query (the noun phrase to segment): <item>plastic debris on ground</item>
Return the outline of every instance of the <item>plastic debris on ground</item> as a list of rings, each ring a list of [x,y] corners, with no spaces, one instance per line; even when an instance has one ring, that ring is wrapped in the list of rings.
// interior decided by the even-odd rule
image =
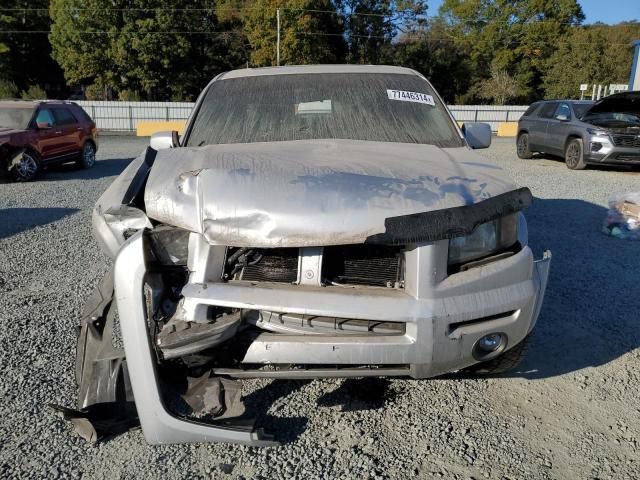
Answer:
[[[609,202],[609,209],[603,227],[603,233],[621,239],[640,240],[640,192],[630,192],[617,195],[611,198]]]

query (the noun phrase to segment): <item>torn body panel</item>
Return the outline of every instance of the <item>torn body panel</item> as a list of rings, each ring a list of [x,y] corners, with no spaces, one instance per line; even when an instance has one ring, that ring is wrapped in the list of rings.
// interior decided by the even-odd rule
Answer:
[[[147,148],[140,156],[133,160],[99,198],[93,210],[92,217],[93,236],[98,242],[102,250],[113,259],[128,236],[139,229],[151,228],[151,224],[140,199],[157,151]]]

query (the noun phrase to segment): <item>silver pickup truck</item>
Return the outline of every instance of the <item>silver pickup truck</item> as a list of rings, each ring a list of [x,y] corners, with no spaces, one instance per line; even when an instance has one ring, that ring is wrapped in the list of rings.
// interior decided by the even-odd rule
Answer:
[[[129,425],[125,413],[137,414],[148,443],[225,441],[259,445],[273,441],[244,416],[238,383],[245,378],[294,378],[393,376],[427,378],[453,371],[500,372],[516,366],[539,314],[547,281],[550,255],[534,262],[523,211],[532,200],[529,189],[516,187],[500,169],[471,150],[490,146],[491,134],[487,124],[467,124],[461,130],[429,82],[415,71],[399,67],[343,65],[247,69],[220,74],[202,91],[181,139],[173,132],[155,134],[149,146],[114,182],[98,201],[93,214],[94,237],[116,263],[87,305],[78,340],[77,378],[79,387],[78,411],[68,412],[92,439],[105,432],[105,406],[115,405],[115,428]],[[125,350],[111,346],[116,306]],[[178,411],[173,396],[179,393],[192,410]]]

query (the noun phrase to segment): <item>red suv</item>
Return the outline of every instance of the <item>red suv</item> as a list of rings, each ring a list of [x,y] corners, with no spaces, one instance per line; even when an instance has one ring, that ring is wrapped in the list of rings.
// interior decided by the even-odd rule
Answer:
[[[91,168],[95,162],[98,143],[95,123],[83,109],[73,102],[61,101],[43,101],[39,102],[19,101],[1,101],[0,106],[0,170],[9,173],[16,181],[29,181],[34,179],[43,167],[56,163],[74,162],[82,168]]]

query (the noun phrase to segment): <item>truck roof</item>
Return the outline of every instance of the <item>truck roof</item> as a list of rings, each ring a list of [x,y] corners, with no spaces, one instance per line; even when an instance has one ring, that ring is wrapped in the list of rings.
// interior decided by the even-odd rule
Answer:
[[[376,73],[401,74],[422,76],[414,70],[404,67],[380,65],[342,65],[303,65],[272,67],[252,68],[240,69],[227,72],[218,77],[219,80],[225,79],[260,76],[295,74],[359,73]]]

